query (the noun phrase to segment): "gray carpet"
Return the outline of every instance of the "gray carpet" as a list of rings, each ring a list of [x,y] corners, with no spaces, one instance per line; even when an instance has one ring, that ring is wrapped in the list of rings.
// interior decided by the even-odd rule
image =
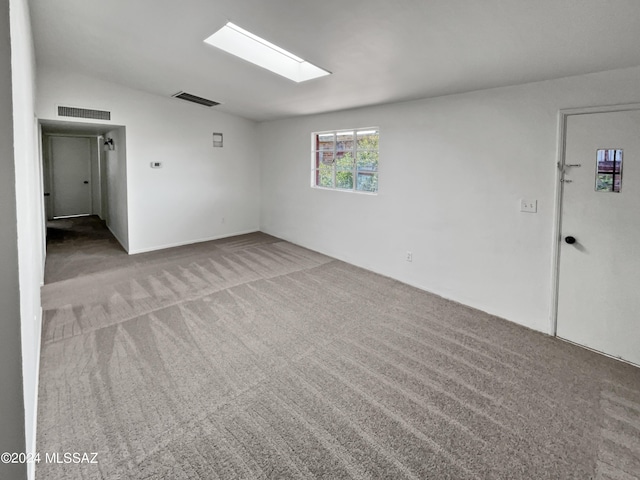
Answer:
[[[261,233],[128,257],[94,217],[51,224],[59,233],[51,237],[43,299],[45,311],[38,421],[39,452],[98,452],[98,464],[38,464],[37,479],[418,479],[640,479],[640,370]]]

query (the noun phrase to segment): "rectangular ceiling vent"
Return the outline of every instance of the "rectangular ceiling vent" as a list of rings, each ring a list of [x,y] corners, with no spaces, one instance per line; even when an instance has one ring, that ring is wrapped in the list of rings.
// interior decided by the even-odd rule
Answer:
[[[210,100],[191,94],[181,91],[171,96],[177,98],[194,103],[205,106],[210,107],[220,105],[220,103],[215,101]]]
[[[90,119],[101,120],[111,120],[111,112],[98,110],[80,108],[74,107],[62,106],[58,106],[58,116]]]

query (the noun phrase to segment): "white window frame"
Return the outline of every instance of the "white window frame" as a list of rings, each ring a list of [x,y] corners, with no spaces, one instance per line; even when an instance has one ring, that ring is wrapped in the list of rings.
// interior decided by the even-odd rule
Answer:
[[[380,131],[379,127],[364,127],[360,128],[346,129],[311,132],[311,187],[318,189],[362,194],[375,195],[379,192],[379,186],[375,191],[363,190],[358,190],[358,174],[369,172],[376,175],[379,182],[379,162],[376,170],[358,170],[358,152],[371,152],[375,151],[379,156],[379,143]],[[353,183],[352,188],[340,188],[336,186],[336,166],[337,154],[340,152],[351,152],[353,160],[352,173]],[[319,168],[318,163],[318,152],[326,152],[332,154],[333,162],[332,167],[333,177],[332,186],[328,186],[318,185]],[[373,131],[377,132],[378,138],[378,150],[365,149],[358,149],[358,143],[357,139],[358,133],[370,132]],[[344,133],[353,133],[353,147],[349,150],[339,149],[337,139],[338,135]],[[317,137],[321,135],[333,135],[333,151],[319,149],[317,142]]]

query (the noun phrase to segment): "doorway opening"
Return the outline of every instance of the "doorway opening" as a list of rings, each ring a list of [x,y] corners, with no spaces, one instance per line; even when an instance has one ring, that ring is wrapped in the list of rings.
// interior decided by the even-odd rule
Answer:
[[[124,126],[119,126],[91,123],[64,122],[41,120],[44,204],[47,224],[47,239],[54,223],[63,220],[91,216],[103,223],[108,228],[124,250],[128,252],[127,178],[126,173],[126,130]]]

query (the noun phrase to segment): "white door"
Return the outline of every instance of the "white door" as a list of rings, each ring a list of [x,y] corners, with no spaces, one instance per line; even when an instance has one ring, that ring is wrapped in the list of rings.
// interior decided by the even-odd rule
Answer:
[[[52,188],[53,206],[53,217],[60,217],[91,214],[91,162],[90,139],[79,137],[51,137]]]
[[[630,362],[640,365],[640,110],[572,115],[567,117],[562,206],[558,301],[557,333],[559,337]]]

